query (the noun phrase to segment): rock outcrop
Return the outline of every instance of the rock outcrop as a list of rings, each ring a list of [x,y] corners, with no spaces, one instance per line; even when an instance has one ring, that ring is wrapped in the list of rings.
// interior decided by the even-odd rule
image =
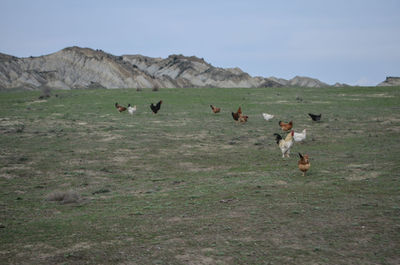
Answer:
[[[153,58],[140,55],[129,55],[115,56],[100,50],[94,50],[89,48],[69,47],[58,52],[44,56],[24,58],[20,58],[0,53],[0,89],[11,89],[15,88],[32,89],[39,89],[46,87],[61,89],[108,88],[149,88],[156,89],[160,88],[187,87],[243,87],[247,88],[258,87],[298,86],[315,87],[330,86],[318,80],[306,77],[296,77],[290,80],[274,78],[252,77],[238,68],[221,68],[215,67],[200,58],[193,56],[189,57],[181,55],[171,55],[167,58]]]
[[[274,81],[279,83],[283,86],[288,86],[307,87],[326,87],[331,86],[314,78],[297,76],[289,80],[286,80],[281,78],[271,77],[268,79],[274,80]]]
[[[378,84],[377,86],[400,86],[400,77],[386,77],[386,80]]]

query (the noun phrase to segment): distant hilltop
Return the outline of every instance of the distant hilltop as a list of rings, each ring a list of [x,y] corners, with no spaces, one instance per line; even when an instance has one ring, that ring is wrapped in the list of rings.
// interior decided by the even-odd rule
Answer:
[[[386,80],[378,84],[378,86],[400,86],[400,77],[386,77]]]
[[[172,55],[166,58],[155,58],[138,55],[128,55],[116,56],[103,51],[73,46],[54,53],[42,56],[22,58],[0,53],[0,90],[18,88],[35,90],[45,87],[60,89],[110,88],[134,88],[139,89],[146,88],[157,89],[161,88],[208,87],[225,87],[229,88],[240,87],[244,88],[289,86],[304,87],[328,87],[329,85],[313,78],[297,76],[289,80],[278,78],[253,77],[238,68],[223,68],[215,67],[200,58],[194,56]],[[339,86],[345,84],[335,84]]]

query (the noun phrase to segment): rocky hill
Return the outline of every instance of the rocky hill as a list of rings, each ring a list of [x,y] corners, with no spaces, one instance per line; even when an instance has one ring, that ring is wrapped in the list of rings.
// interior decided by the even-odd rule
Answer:
[[[296,77],[290,80],[274,78],[252,77],[238,68],[221,68],[215,67],[201,59],[194,56],[189,57],[181,55],[171,55],[167,58],[153,58],[140,55],[129,55],[115,56],[100,50],[76,47],[68,47],[58,52],[44,56],[24,58],[20,58],[0,53],[0,89],[11,89],[15,88],[32,89],[39,89],[45,87],[60,89],[107,88],[150,88],[154,89],[180,87],[277,87],[284,86],[317,87],[330,86],[318,80],[305,77]]]
[[[307,87],[326,87],[331,86],[325,83],[313,78],[296,76],[296,77],[293,78],[289,80],[281,79],[283,78],[270,77],[270,79],[281,84],[283,86],[288,86]]]
[[[400,86],[400,77],[386,77],[386,80],[378,84],[378,86]]]

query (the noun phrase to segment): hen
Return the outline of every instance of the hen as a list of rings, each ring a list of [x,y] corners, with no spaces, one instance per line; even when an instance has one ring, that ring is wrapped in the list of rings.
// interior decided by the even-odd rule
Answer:
[[[160,109],[162,102],[162,100],[160,100],[155,106],[152,102],[150,106],[150,107],[153,113],[156,114],[157,114],[157,113]]]
[[[291,130],[293,126],[293,122],[291,121],[288,123],[284,123],[286,122],[279,121],[279,125],[283,131],[287,131]]]
[[[290,153],[290,149],[293,145],[294,143],[293,139],[294,131],[291,131],[286,137],[284,140],[281,135],[276,133],[274,134],[276,137],[276,141],[280,148],[282,153],[282,158],[287,157],[289,157]]]
[[[240,114],[239,117],[238,121],[243,123],[246,122],[247,122],[248,118],[248,117],[249,116]]]
[[[132,114],[137,111],[135,110],[137,109],[135,104],[134,108],[133,106],[132,108],[130,104],[128,104],[128,108],[127,108],[129,113]]]
[[[275,116],[270,114],[264,113],[262,113],[264,119],[267,121],[273,118]]]
[[[310,113],[307,114],[311,117],[313,121],[320,121],[321,119],[321,114],[317,115]]]
[[[237,112],[236,113],[232,112],[232,116],[235,121],[238,121],[241,114],[242,114],[241,107],[239,107]]]
[[[309,157],[306,153],[304,156],[300,153],[299,152],[300,160],[298,162],[298,166],[301,171],[303,172],[303,176],[305,176],[305,174],[308,170],[310,167]]]
[[[211,108],[214,113],[219,113],[221,109],[212,105],[210,105]]]
[[[122,106],[117,103],[115,103],[115,106],[120,113],[124,111],[126,111],[127,108]]]
[[[294,138],[295,142],[300,142],[304,140],[305,138],[306,140],[306,129],[304,129],[301,133],[297,133],[295,132],[294,134]]]

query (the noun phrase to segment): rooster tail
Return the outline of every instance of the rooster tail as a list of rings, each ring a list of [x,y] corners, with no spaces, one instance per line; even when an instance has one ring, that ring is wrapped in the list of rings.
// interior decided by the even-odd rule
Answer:
[[[118,107],[118,103],[116,101],[115,106],[117,109]]]
[[[280,134],[274,133],[275,138],[276,136],[276,141],[278,145],[279,143],[282,139],[282,136]]]
[[[282,121],[279,121],[279,125],[281,125]]]
[[[300,153],[299,154],[298,152],[300,159],[304,159],[303,155]]]
[[[210,105],[211,109],[214,109],[213,105]]]

